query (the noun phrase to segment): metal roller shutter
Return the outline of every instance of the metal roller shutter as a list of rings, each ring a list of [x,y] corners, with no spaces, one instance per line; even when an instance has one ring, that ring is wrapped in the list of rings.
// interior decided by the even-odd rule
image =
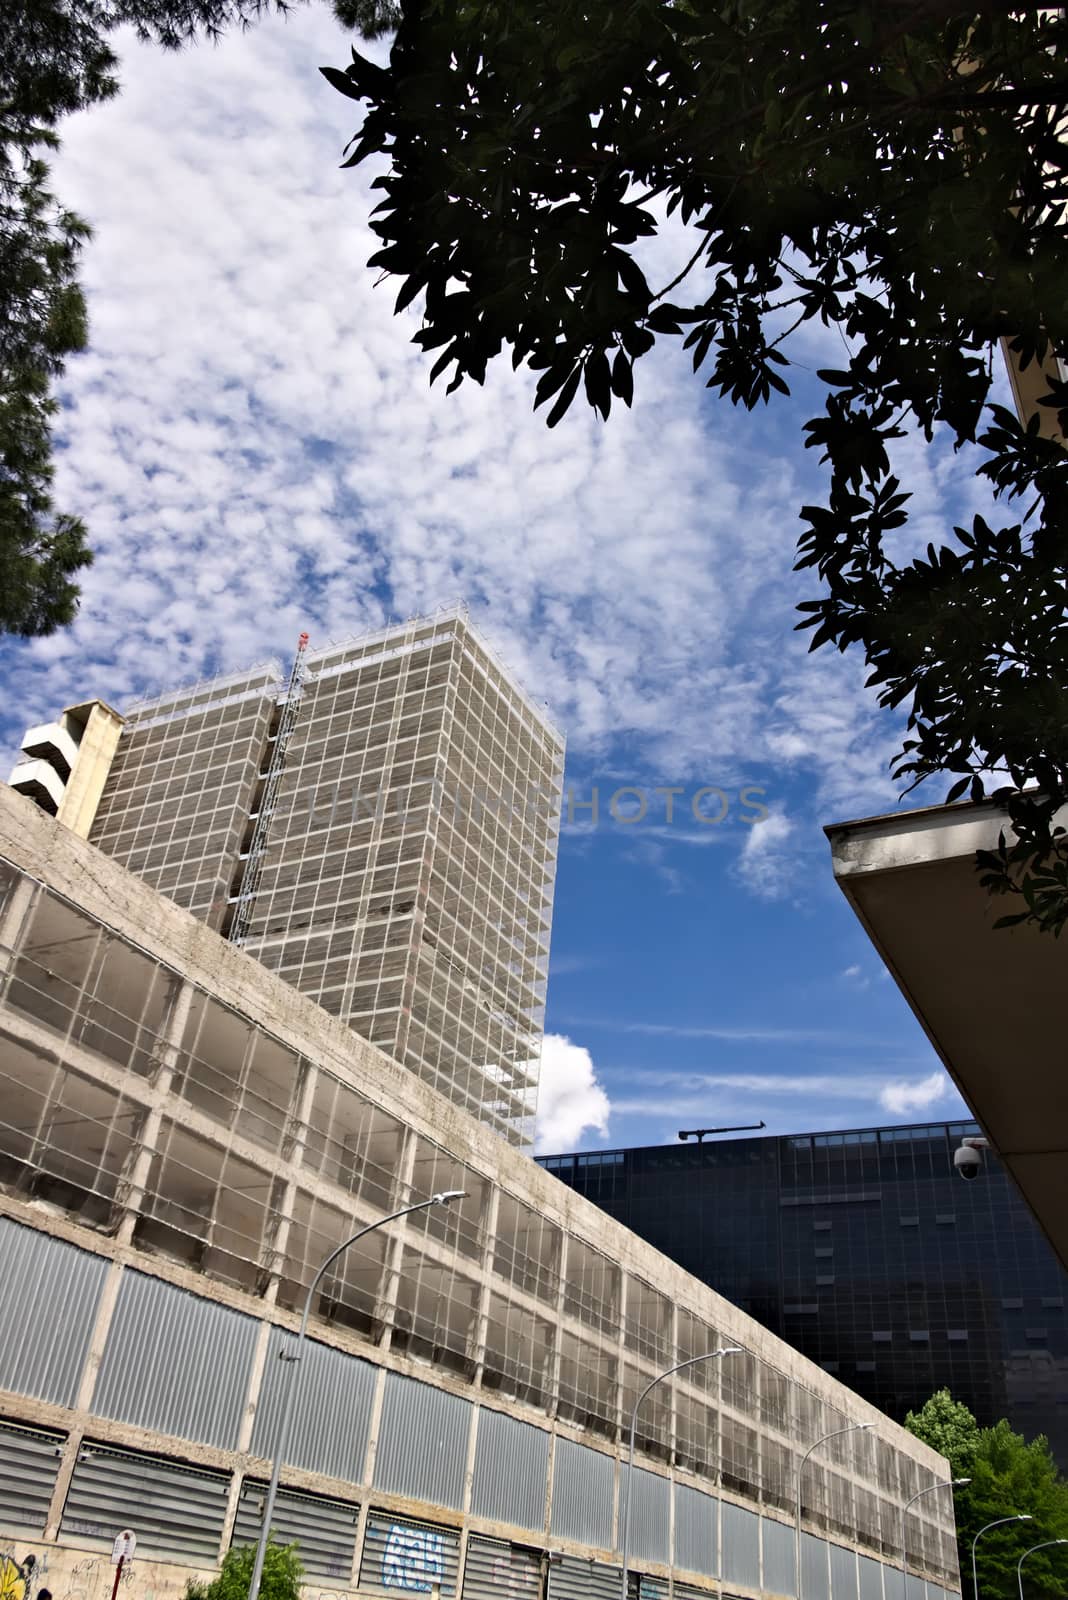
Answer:
[[[203,1471],[139,1453],[86,1442],[79,1452],[61,1522],[61,1534],[79,1544],[109,1547],[120,1530],[131,1527],[137,1536],[137,1556],[165,1558],[197,1565],[216,1564],[225,1518],[230,1477],[224,1473]]]
[[[426,1594],[436,1587],[442,1596],[455,1595],[459,1553],[459,1533],[454,1529],[394,1516],[383,1510],[373,1510],[368,1517],[360,1565],[359,1586],[361,1593],[384,1595],[393,1600],[397,1591]]]
[[[464,1571],[463,1600],[533,1600],[539,1600],[542,1588],[542,1557],[540,1551],[471,1535],[468,1541]]]
[[[693,1586],[676,1582],[673,1586],[673,1594],[674,1600],[718,1600],[717,1591],[701,1589]]]
[[[5,1423],[0,1426],[0,1529],[21,1533],[44,1531],[65,1437],[62,1433],[22,1427]]]
[[[272,1525],[276,1538],[283,1543],[297,1542],[299,1556],[307,1573],[317,1578],[349,1585],[352,1571],[359,1509],[358,1504],[282,1489],[277,1495]],[[233,1545],[255,1544],[259,1537],[267,1491],[267,1484],[246,1479],[242,1486],[232,1540]]]
[[[621,1569],[573,1557],[564,1557],[550,1562],[548,1588],[549,1600],[619,1600]]]

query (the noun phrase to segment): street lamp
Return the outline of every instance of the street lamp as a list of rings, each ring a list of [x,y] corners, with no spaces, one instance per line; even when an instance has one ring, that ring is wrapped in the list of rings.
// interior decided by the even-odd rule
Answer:
[[[903,1505],[901,1513],[902,1592],[902,1600],[907,1600],[907,1565],[906,1520],[908,1511],[915,1502],[923,1496],[943,1488],[952,1488],[969,1484],[971,1480],[969,1476],[936,1482],[918,1491]]]
[[[630,1495],[634,1462],[636,1425],[639,1407],[651,1390],[662,1381],[675,1373],[705,1361],[743,1352],[741,1347],[721,1347],[681,1362],[661,1373],[651,1381],[636,1399],[631,1415],[626,1490],[621,1509],[621,1545],[622,1563],[621,1600],[628,1600],[628,1552]]]
[[[1054,1545],[1063,1545],[1068,1544],[1068,1539],[1062,1538],[1042,1542],[1024,1552],[1017,1564],[1018,1585],[1020,1600],[1023,1600],[1022,1566],[1027,1557],[1039,1550]]]
[[[1032,1514],[1016,1514],[989,1522],[978,1531],[971,1544],[971,1553],[973,1584],[973,1600],[979,1600],[979,1591],[977,1577],[977,1567],[976,1548],[979,1538],[992,1528],[1009,1523],[1033,1520]]]
[[[873,1429],[875,1423],[852,1424],[833,1431],[819,1438],[803,1455],[798,1466],[796,1480],[795,1558],[795,1591],[797,1600],[801,1600],[802,1590],[801,1568],[802,1564],[802,1478],[803,1470],[810,1456],[822,1445],[828,1441],[846,1434]]]
[[[429,1199],[405,1206],[365,1226],[345,1240],[327,1256],[318,1269],[307,1291],[294,1353],[290,1354],[284,1347],[280,1354],[281,1361],[294,1364],[300,1361],[313,1298],[323,1276],[336,1259],[362,1237],[392,1221],[416,1211],[434,1206],[445,1205],[465,1197],[467,1191],[445,1191],[433,1195]],[[281,1466],[287,1443],[295,1390],[292,1374],[286,1373],[283,1380],[286,1387],[272,1470],[249,1590],[248,1600],[258,1600],[264,1562],[277,1493]]]

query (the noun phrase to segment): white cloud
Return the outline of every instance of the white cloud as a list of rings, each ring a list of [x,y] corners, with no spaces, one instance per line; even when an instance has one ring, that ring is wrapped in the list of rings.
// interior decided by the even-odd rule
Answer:
[[[952,1088],[950,1080],[941,1068],[918,1080],[899,1080],[884,1085],[879,1094],[879,1104],[889,1113],[900,1116],[927,1111],[950,1093]]]
[[[751,825],[735,867],[735,875],[745,887],[762,899],[773,900],[786,898],[792,890],[794,875],[794,859],[784,847],[794,834],[794,823],[781,812],[773,810],[766,819]]]
[[[540,1152],[564,1151],[574,1149],[587,1131],[606,1136],[611,1108],[608,1095],[598,1081],[589,1051],[562,1035],[549,1033],[543,1039],[535,1147]]]
[[[810,1129],[874,1126],[889,1119],[909,1120],[946,1098],[954,1099],[947,1078],[939,1071],[922,1080],[901,1078],[888,1083],[885,1074],[869,1067],[835,1071],[828,1062],[811,1071],[777,1072],[732,1070],[682,1072],[641,1069],[628,1074],[626,1092],[613,1095],[612,1117],[642,1119],[649,1122],[677,1121],[681,1125],[702,1125],[712,1120],[722,1124],[766,1121],[769,1132],[795,1132]],[[946,1104],[941,1114],[957,1115],[955,1107]]]
[[[792,636],[794,602],[813,582],[792,573],[795,515],[815,471],[788,405],[761,422],[710,401],[677,346],[643,360],[635,406],[602,425],[581,405],[551,433],[530,411],[532,379],[502,366],[448,398],[410,342],[418,312],[393,317],[394,288],[368,271],[372,172],[337,170],[359,111],[320,78],[318,65],[344,62],[348,42],[324,8],[307,8],[207,47],[169,54],[122,39],[122,94],[64,125],[57,192],[96,229],[84,261],[93,341],[64,384],[57,503],[86,517],[97,553],[77,625],[61,638],[7,646],[7,742],[69,701],[97,693],[111,700],[290,651],[305,626],[316,644],[466,596],[476,619],[567,730],[572,754],[606,763],[624,746],[633,779],[739,785],[787,763],[815,779],[818,803],[846,813],[893,803],[885,766],[893,733],[862,686],[862,668],[832,653],[806,657],[807,636]],[[753,828],[740,870],[757,894],[779,892],[783,818]],[[717,831],[691,828],[678,842],[704,845]]]

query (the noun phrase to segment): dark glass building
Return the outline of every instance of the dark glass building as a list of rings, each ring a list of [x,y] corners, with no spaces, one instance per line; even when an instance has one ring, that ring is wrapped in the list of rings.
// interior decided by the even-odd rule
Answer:
[[[1062,1469],[1068,1469],[1068,1278],[1013,1184],[988,1151],[980,1178],[967,1184],[953,1170],[953,1152],[977,1124],[959,1122],[789,1136],[761,1137],[540,1157],[539,1163],[899,1421],[937,1389],[947,1387],[987,1425],[1004,1416],[1028,1438],[1045,1432]]]

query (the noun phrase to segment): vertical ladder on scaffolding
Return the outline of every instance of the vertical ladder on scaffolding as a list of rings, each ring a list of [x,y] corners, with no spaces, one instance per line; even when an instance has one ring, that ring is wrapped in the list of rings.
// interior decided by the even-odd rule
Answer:
[[[309,640],[308,633],[302,633],[299,638],[268,767],[259,809],[242,876],[234,914],[227,936],[230,942],[241,944],[247,935],[264,864],[270,823],[285,764],[286,748],[296,721],[303,689],[305,667],[304,659]]]

